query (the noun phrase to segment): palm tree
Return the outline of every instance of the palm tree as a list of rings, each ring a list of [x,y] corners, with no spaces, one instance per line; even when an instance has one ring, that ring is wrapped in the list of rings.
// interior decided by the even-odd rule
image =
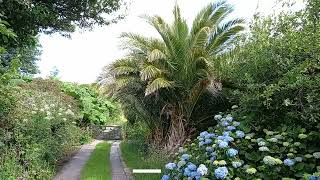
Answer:
[[[232,7],[224,1],[221,1],[207,6],[201,10],[194,20],[191,29],[189,29],[187,23],[181,16],[179,7],[176,5],[173,12],[174,20],[172,24],[168,24],[160,16],[144,17],[157,31],[162,39],[148,38],[137,34],[129,33],[124,33],[121,37],[125,39],[124,48],[129,51],[125,58],[117,61],[108,68],[108,74],[114,77],[114,84],[119,93],[123,98],[129,94],[143,91],[143,98],[153,98],[155,101],[161,99],[162,105],[158,121],[154,121],[158,124],[162,124],[162,114],[169,116],[169,131],[165,133],[167,141],[171,143],[167,146],[172,149],[174,144],[182,144],[188,136],[192,130],[190,126],[191,116],[200,96],[217,82],[217,77],[213,76],[215,60],[226,53],[230,52],[236,36],[244,29],[242,25],[243,21],[242,19],[227,20],[228,15],[232,12]],[[120,92],[126,89],[131,91],[124,93]],[[101,79],[104,79],[105,75],[101,75]],[[139,86],[138,89],[133,88]]]

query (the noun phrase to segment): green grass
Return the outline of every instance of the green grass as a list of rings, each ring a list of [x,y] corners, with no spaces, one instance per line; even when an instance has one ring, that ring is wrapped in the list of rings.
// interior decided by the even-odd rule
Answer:
[[[121,151],[123,159],[128,167],[132,169],[162,169],[162,171],[164,166],[167,162],[167,159],[162,156],[160,152],[160,154],[156,153],[152,153],[152,155],[147,156],[142,152],[141,151],[141,147],[133,143],[126,142],[122,142],[120,148],[121,146]],[[134,176],[135,180],[157,180],[161,179],[161,174],[134,174]]]
[[[86,164],[81,171],[81,180],[111,180],[111,168],[109,156],[111,145],[109,142],[102,142],[98,144],[97,144],[95,149],[92,153],[89,159]]]

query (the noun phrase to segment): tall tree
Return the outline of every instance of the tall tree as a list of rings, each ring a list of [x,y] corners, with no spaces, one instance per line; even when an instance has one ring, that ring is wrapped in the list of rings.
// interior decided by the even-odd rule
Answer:
[[[2,0],[0,3],[0,14],[2,14],[4,19],[10,24],[10,26],[17,35],[17,43],[22,45],[33,43],[33,37],[41,32],[48,33],[60,32],[64,35],[69,35],[69,33],[74,31],[77,26],[81,28],[90,28],[94,25],[104,25],[117,20],[119,17],[108,19],[106,15],[119,10],[121,4],[120,0]]]
[[[239,19],[227,20],[226,18],[232,11],[232,7],[224,1],[222,1],[208,5],[198,14],[193,22],[191,29],[189,29],[185,19],[181,18],[180,8],[176,5],[173,11],[174,19],[173,24],[168,24],[160,16],[145,17],[148,23],[152,25],[160,35],[161,39],[149,38],[139,35],[125,32],[122,36],[125,40],[124,48],[130,51],[125,58],[117,61],[109,68],[110,72],[115,78],[115,84],[118,89],[117,95],[130,89],[129,93],[120,94],[120,98],[127,98],[134,90],[138,91],[142,89],[145,96],[141,103],[150,103],[141,107],[147,107],[147,112],[150,112],[148,105],[152,106],[152,102],[145,100],[152,98],[154,103],[160,101],[162,106],[158,109],[160,120],[152,119],[153,123],[162,125],[161,122],[164,115],[169,122],[169,131],[164,134],[168,141],[168,148],[174,148],[175,145],[184,143],[185,138],[189,136],[192,129],[192,114],[200,96],[207,91],[214,92],[217,80],[214,76],[213,71],[213,65],[215,60],[232,49],[232,45],[235,38],[243,29],[243,20]],[[157,126],[161,133],[167,128]],[[141,102],[141,98],[134,96],[133,98]],[[134,83],[139,84],[139,86],[132,84]]]
[[[76,27],[88,29],[92,28],[95,25],[105,25],[116,21],[122,18],[122,15],[109,15],[112,13],[119,10],[122,3],[121,0],[0,0],[0,19],[6,22],[8,27],[10,27],[16,35],[15,40],[10,40],[4,36],[4,38],[0,38],[0,45],[8,50],[1,58],[2,70],[8,69],[11,63],[11,59],[19,54],[22,67],[21,68],[22,72],[34,74],[38,72],[36,62],[40,53],[37,35],[41,33],[51,34],[52,33],[58,32],[64,36],[70,36],[70,33],[75,31]]]

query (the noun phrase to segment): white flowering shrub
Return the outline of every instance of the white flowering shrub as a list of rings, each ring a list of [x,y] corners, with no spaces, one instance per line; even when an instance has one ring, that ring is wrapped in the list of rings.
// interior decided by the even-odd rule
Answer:
[[[81,143],[82,131],[76,123],[80,116],[76,101],[59,90],[55,89],[53,84],[49,83],[53,87],[42,89],[43,86],[37,86],[34,82],[21,87],[15,87],[18,89],[14,92],[15,101],[13,110],[11,109],[5,121],[0,120],[0,179],[51,179],[54,174],[59,161],[71,154]]]
[[[300,129],[297,131],[290,131],[284,128],[280,131],[272,131],[264,129],[262,133],[255,132],[251,131],[239,122],[234,119],[231,114],[224,116],[220,114],[213,117],[219,124],[214,128],[209,128],[208,131],[201,132],[197,138],[189,144],[179,149],[176,159],[169,163],[165,166],[166,170],[161,180],[180,179],[244,179],[299,179],[303,178],[308,179],[319,179],[320,165],[320,148],[315,144],[310,144],[309,140],[314,136],[320,135],[316,132],[307,133],[305,129]]]

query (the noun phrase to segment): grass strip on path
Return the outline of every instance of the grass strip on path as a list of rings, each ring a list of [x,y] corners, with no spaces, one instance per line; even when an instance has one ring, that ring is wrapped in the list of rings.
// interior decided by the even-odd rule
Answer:
[[[163,171],[163,168],[167,160],[162,156],[161,158],[161,155],[157,156],[156,153],[147,157],[146,156],[141,150],[141,147],[135,144],[136,143],[131,143],[126,141],[122,141],[120,145],[121,153],[122,157],[126,164],[130,169],[162,169]],[[161,174],[133,174],[135,180],[157,180],[161,179]]]
[[[109,153],[110,154],[111,143],[107,142],[102,142],[98,144],[97,144],[95,149],[92,153],[89,159],[86,164],[83,168],[81,172],[81,180],[111,180],[111,169]]]

